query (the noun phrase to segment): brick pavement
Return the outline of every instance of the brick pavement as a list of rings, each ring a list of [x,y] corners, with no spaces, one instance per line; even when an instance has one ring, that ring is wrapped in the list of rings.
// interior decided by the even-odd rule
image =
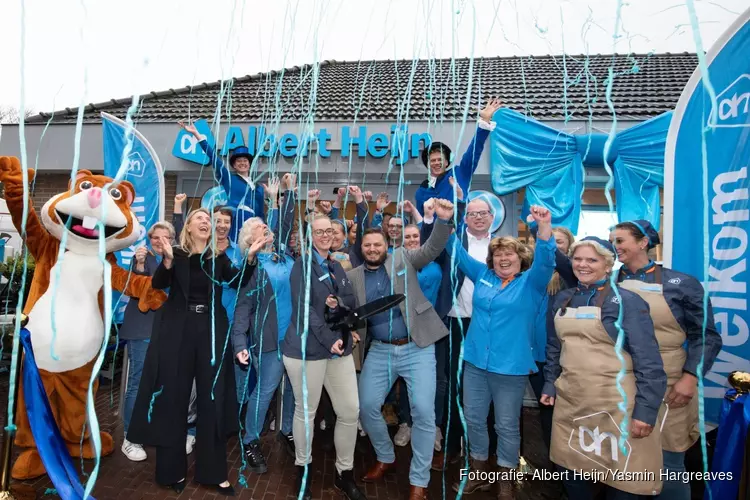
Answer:
[[[209,488],[190,482],[179,497],[172,491],[156,485],[154,481],[154,449],[148,447],[149,459],[139,463],[128,461],[116,445],[115,453],[102,459],[94,496],[99,500],[122,499],[211,499],[224,497]],[[242,500],[268,500],[296,498],[294,488],[296,473],[293,459],[286,454],[272,432],[267,432],[262,439],[263,451],[268,461],[269,473],[261,475],[246,472],[247,489],[236,483],[242,463],[238,439],[232,439],[229,444],[230,479],[235,485],[237,497]],[[392,500],[408,498],[410,447],[397,448],[397,461],[402,464],[397,473],[379,484],[361,484],[368,500]],[[333,488],[335,452],[322,450],[321,439],[314,441],[314,461],[311,469],[313,498],[325,500],[341,498]],[[102,429],[112,433],[117,443],[122,444],[122,425],[115,413],[118,400],[119,383],[117,377],[114,384],[103,383],[97,395],[97,411]],[[548,469],[536,411],[528,409],[524,414],[525,454],[532,463]],[[519,500],[560,499],[562,490],[556,483],[527,481],[519,491]],[[18,499],[57,498],[54,494],[44,495],[53,485],[45,476],[34,481],[12,484],[12,490]],[[455,499],[451,486],[458,475],[458,463],[446,472],[445,480],[446,494],[443,498],[441,473],[432,472],[430,491],[432,500]],[[355,472],[358,477],[376,460],[368,438],[359,438],[355,458]],[[7,402],[8,386],[8,372],[0,375],[0,401]],[[188,480],[192,479],[194,462],[191,456],[189,460]],[[83,465],[87,474],[93,469],[93,461],[86,460]],[[472,495],[472,499],[480,500],[494,497],[480,493]],[[7,413],[0,410],[0,425],[4,426]]]

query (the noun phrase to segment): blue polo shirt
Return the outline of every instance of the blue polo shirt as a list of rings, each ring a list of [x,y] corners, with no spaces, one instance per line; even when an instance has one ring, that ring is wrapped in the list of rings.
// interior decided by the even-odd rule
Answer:
[[[378,314],[368,319],[368,332],[375,340],[384,341],[390,341],[405,338],[409,334],[399,306]],[[364,269],[366,300],[368,303],[386,296],[391,295],[391,281],[383,264],[375,270],[370,270],[365,265]]]

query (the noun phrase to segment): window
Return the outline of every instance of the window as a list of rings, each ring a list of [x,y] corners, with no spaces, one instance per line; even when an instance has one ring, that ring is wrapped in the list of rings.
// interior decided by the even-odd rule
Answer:
[[[617,216],[616,212],[610,212],[606,210],[589,210],[583,209],[581,213],[579,221],[578,233],[575,238],[578,240],[588,236],[595,236],[607,240],[609,239],[609,228],[613,226],[617,223]]]

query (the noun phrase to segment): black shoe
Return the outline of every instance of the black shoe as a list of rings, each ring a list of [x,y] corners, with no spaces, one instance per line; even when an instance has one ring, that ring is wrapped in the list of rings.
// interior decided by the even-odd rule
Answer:
[[[259,440],[255,440],[245,446],[245,454],[248,470],[260,474],[267,473],[267,464],[265,458],[262,453]]]
[[[347,470],[339,474],[337,470],[334,484],[335,488],[339,490],[350,500],[366,500],[366,496],[360,491],[355,481],[352,470]]]
[[[229,486],[223,487],[219,485],[215,485],[217,490],[221,495],[234,497],[235,495],[235,491],[233,487],[230,482]]]
[[[292,434],[286,435],[281,432],[279,432],[277,436],[279,441],[283,442],[283,446],[287,453],[292,459],[296,458],[296,450],[294,440]]]
[[[311,486],[312,476],[311,471],[308,465],[308,470],[307,481],[306,481],[304,494],[301,500],[312,500]],[[295,497],[298,497],[301,487],[305,472],[305,466],[295,466],[298,472],[298,476],[296,484]]]
[[[170,484],[170,488],[176,492],[177,494],[181,494],[184,489],[186,485],[186,479],[182,479],[182,480],[178,482],[171,485]]]

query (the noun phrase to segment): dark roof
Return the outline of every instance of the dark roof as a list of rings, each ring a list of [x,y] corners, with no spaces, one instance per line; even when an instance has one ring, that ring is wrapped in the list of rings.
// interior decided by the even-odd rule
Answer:
[[[468,59],[399,60],[346,62],[326,61],[317,66],[317,82],[315,86],[316,67],[310,65],[194,86],[151,93],[143,96],[140,108],[134,119],[140,122],[171,122],[191,116],[209,119],[213,117],[219,96],[223,90],[222,120],[228,120],[227,111],[231,109],[231,121],[238,122],[288,121],[304,119],[312,110],[316,121],[385,120],[460,120],[464,114],[469,74],[472,81],[469,113],[489,97],[499,97],[506,106],[544,120],[611,118],[606,99],[607,78],[611,66],[615,76],[611,96],[619,118],[646,119],[674,108],[681,93],[697,64],[696,54],[660,54],[601,55],[477,58],[472,61]],[[85,106],[84,122],[99,122],[101,110],[123,118],[133,98],[129,97]],[[53,121],[57,123],[76,122],[77,108],[55,111]],[[52,113],[41,113],[28,119],[28,123],[47,122]]]

